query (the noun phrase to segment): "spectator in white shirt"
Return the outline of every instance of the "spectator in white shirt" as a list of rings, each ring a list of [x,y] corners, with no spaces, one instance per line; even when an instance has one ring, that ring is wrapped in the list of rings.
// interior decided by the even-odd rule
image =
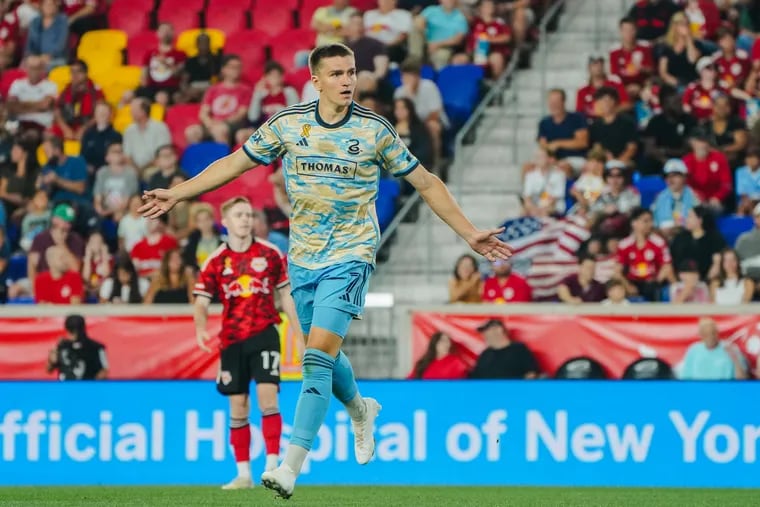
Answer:
[[[396,8],[398,0],[378,0],[378,8],[368,11],[364,15],[364,25],[366,35],[378,40],[386,45],[390,61],[400,63],[407,57],[407,39],[412,28],[413,24],[411,13],[405,10]]]
[[[118,228],[119,249],[126,252],[130,252],[136,243],[143,239],[147,233],[147,224],[146,220],[138,210],[142,204],[141,196],[136,194],[130,197],[128,205],[128,213],[120,220]]]
[[[22,128],[29,128],[40,132],[52,126],[54,119],[54,109],[57,92],[57,86],[45,77],[45,62],[38,56],[30,56],[26,58],[24,66],[27,73],[27,77],[17,79],[12,83],[8,93],[8,113],[20,122]]]
[[[150,118],[150,112],[151,104],[147,98],[134,98],[130,106],[133,122],[128,126],[123,136],[124,151],[128,159],[128,164],[136,168],[141,175],[149,167],[153,164],[158,148],[172,143],[171,136],[168,128],[164,122],[154,120]]]
[[[556,160],[545,149],[540,148],[537,153],[532,168],[527,171],[524,178],[522,195],[524,212],[526,216],[542,217],[564,213],[566,208],[565,196],[566,192],[566,180],[565,173],[556,166]]]
[[[403,98],[408,98],[413,101],[417,114],[427,127],[430,132],[433,143],[434,153],[436,160],[441,152],[442,136],[444,129],[448,127],[449,122],[444,109],[442,97],[435,82],[421,77],[421,63],[410,60],[401,65],[402,85],[394,91],[394,99]]]

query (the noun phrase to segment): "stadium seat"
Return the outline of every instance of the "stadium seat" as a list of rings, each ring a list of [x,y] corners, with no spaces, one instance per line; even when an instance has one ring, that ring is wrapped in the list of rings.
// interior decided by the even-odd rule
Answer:
[[[466,122],[477,104],[480,96],[480,88],[483,75],[483,67],[475,65],[454,65],[445,67],[438,73],[437,84],[441,93],[445,109],[454,130]]]
[[[311,76],[311,70],[307,67],[303,67],[290,72],[285,76],[285,80],[286,84],[291,86],[300,94],[305,84],[310,80]]]
[[[302,0],[277,0],[278,5],[286,6],[289,10],[297,10]],[[252,6],[255,7],[261,4],[267,5],[271,0],[252,0]],[[230,0],[221,0],[224,1],[232,1]]]
[[[199,123],[200,104],[178,104],[168,108],[165,115],[165,121],[171,133],[173,142],[180,150],[184,149],[187,145],[185,137],[185,129],[189,126]]]
[[[204,142],[202,143],[194,144],[187,147],[182,156],[180,161],[180,165],[188,177],[193,177],[201,172],[211,163],[229,154],[230,150],[229,146],[220,143],[210,142]]]
[[[26,77],[26,73],[25,70],[17,68],[11,68],[3,71],[0,77],[0,97],[7,97],[10,87],[15,80],[21,78]]]
[[[110,74],[114,69],[123,66],[123,54],[121,50],[106,49],[104,50],[93,50],[92,52],[86,51],[78,54],[79,58],[85,61],[88,67],[88,74],[91,76],[100,76]]]
[[[107,102],[113,105],[118,104],[125,92],[137,89],[139,86],[142,69],[138,66],[132,66],[128,65],[114,68],[106,75],[99,76],[97,80],[93,78],[100,86]]]
[[[280,33],[294,28],[294,22],[293,12],[288,5],[281,4],[277,2],[270,4],[259,2],[252,11],[251,15],[253,28],[263,31],[272,36],[278,35]]]
[[[400,194],[400,184],[396,179],[390,178],[381,178],[379,182],[378,195],[376,201],[376,212],[379,226],[381,231],[384,231],[391,222],[397,211],[398,198]]]
[[[257,82],[262,73],[262,67],[266,60],[266,55],[264,49],[268,41],[268,37],[266,33],[256,30],[246,30],[228,34],[225,44],[224,54],[235,54],[239,56],[243,64],[243,78],[253,85]]]
[[[217,52],[223,49],[225,42],[225,33],[217,29],[210,28],[206,29],[193,29],[184,31],[178,35],[175,47],[183,52],[189,57],[196,56],[198,52],[196,42],[198,36],[202,33],[208,35],[210,39],[212,52]]]
[[[123,133],[126,129],[133,121],[131,113],[131,109],[129,105],[126,105],[119,108],[114,115],[113,125],[114,129],[120,133]],[[165,112],[163,105],[156,103],[151,103],[150,118],[157,121],[163,121]]]
[[[169,23],[173,26],[175,33],[180,33],[184,31],[200,27],[200,21],[199,12],[183,9],[166,9],[162,7],[157,14],[157,23]]]
[[[389,79],[394,88],[398,88],[401,84],[401,74],[400,69],[397,67],[390,70],[389,75]],[[423,65],[421,69],[421,76],[423,79],[427,79],[435,81],[436,77],[436,73],[434,68],[429,65]]]
[[[365,12],[377,8],[377,0],[353,0],[350,5],[355,8],[361,12]]]
[[[295,59],[296,55],[303,51],[309,51],[314,47],[315,39],[315,34],[312,30],[296,29],[291,29],[283,32],[271,38],[268,43],[271,53],[271,58],[280,63],[288,72],[297,68]]]
[[[727,244],[733,247],[741,234],[753,229],[754,223],[753,217],[729,216],[719,218],[718,227]]]
[[[238,6],[231,6],[219,4],[214,1],[210,5],[208,9],[205,13],[205,27],[220,30],[228,34],[243,30],[247,30],[249,26],[248,12]]]
[[[81,149],[81,143],[76,140],[64,140],[64,151],[65,155],[70,156],[76,156],[80,155]],[[45,153],[42,145],[39,145],[36,154],[38,162],[40,166],[44,166],[47,162],[47,157]]]
[[[146,54],[154,49],[158,46],[158,39],[156,33],[151,31],[147,31],[136,34],[129,38],[127,48],[127,65],[143,66]]]
[[[108,12],[108,26],[112,29],[117,29],[123,31],[129,38],[144,31],[149,30],[149,18],[148,11],[139,11],[123,4],[113,4]]]
[[[311,26],[311,20],[315,11],[320,7],[331,5],[331,0],[303,0],[299,9],[298,10],[299,27],[303,28],[307,28]]]
[[[70,67],[68,65],[57,67],[51,70],[48,75],[48,79],[57,85],[59,94],[60,94],[71,81],[71,74]]]
[[[204,10],[206,2],[206,0],[161,0],[158,12],[165,11],[174,11],[183,10],[198,13]],[[215,0],[211,0],[212,4]]]
[[[135,11],[149,12],[153,10],[156,4],[156,0],[112,0],[110,9],[117,8],[130,9],[134,12]]]
[[[650,208],[657,194],[666,188],[665,180],[660,175],[653,175],[651,176],[641,176],[635,184],[641,196],[641,206],[645,208]]]
[[[128,37],[127,33],[121,30],[115,29],[92,30],[85,33],[80,40],[77,49],[77,56],[82,59],[82,54],[93,53],[101,51],[122,51],[126,49]]]
[[[22,279],[27,277],[27,256],[24,254],[17,254],[10,257],[7,268],[6,274],[7,280],[11,282]]]

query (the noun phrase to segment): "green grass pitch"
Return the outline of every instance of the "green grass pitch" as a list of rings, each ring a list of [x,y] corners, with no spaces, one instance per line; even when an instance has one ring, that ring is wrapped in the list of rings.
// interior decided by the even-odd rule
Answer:
[[[346,506],[369,507],[470,507],[723,507],[743,507],[760,506],[760,490],[728,490],[597,488],[435,487],[298,487],[290,500],[275,499],[273,493],[261,487],[246,491],[224,491],[209,487],[50,487],[0,488],[0,507],[35,507],[146,506],[169,507],[218,506],[222,507],[311,506],[339,507]]]

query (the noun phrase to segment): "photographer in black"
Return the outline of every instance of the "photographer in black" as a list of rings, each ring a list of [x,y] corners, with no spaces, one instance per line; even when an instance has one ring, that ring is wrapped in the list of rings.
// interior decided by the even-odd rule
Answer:
[[[70,315],[66,317],[64,328],[67,334],[60,339],[56,347],[50,351],[46,368],[48,373],[57,369],[59,380],[99,380],[108,378],[108,365],[104,345],[92,339],[87,335],[84,317],[80,315]]]

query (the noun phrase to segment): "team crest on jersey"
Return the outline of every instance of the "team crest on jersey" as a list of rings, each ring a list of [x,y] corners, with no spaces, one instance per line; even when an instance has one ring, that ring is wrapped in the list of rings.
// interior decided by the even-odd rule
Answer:
[[[233,274],[232,263],[232,259],[228,257],[225,257],[224,262],[224,268],[222,272],[223,277],[224,276],[231,275]]]
[[[348,145],[347,152],[352,155],[357,155],[361,153],[361,149],[359,147],[360,142],[356,139],[352,139],[348,141]]]
[[[268,265],[267,259],[263,257],[257,257],[251,260],[251,268],[255,271],[259,273],[265,271]]]

